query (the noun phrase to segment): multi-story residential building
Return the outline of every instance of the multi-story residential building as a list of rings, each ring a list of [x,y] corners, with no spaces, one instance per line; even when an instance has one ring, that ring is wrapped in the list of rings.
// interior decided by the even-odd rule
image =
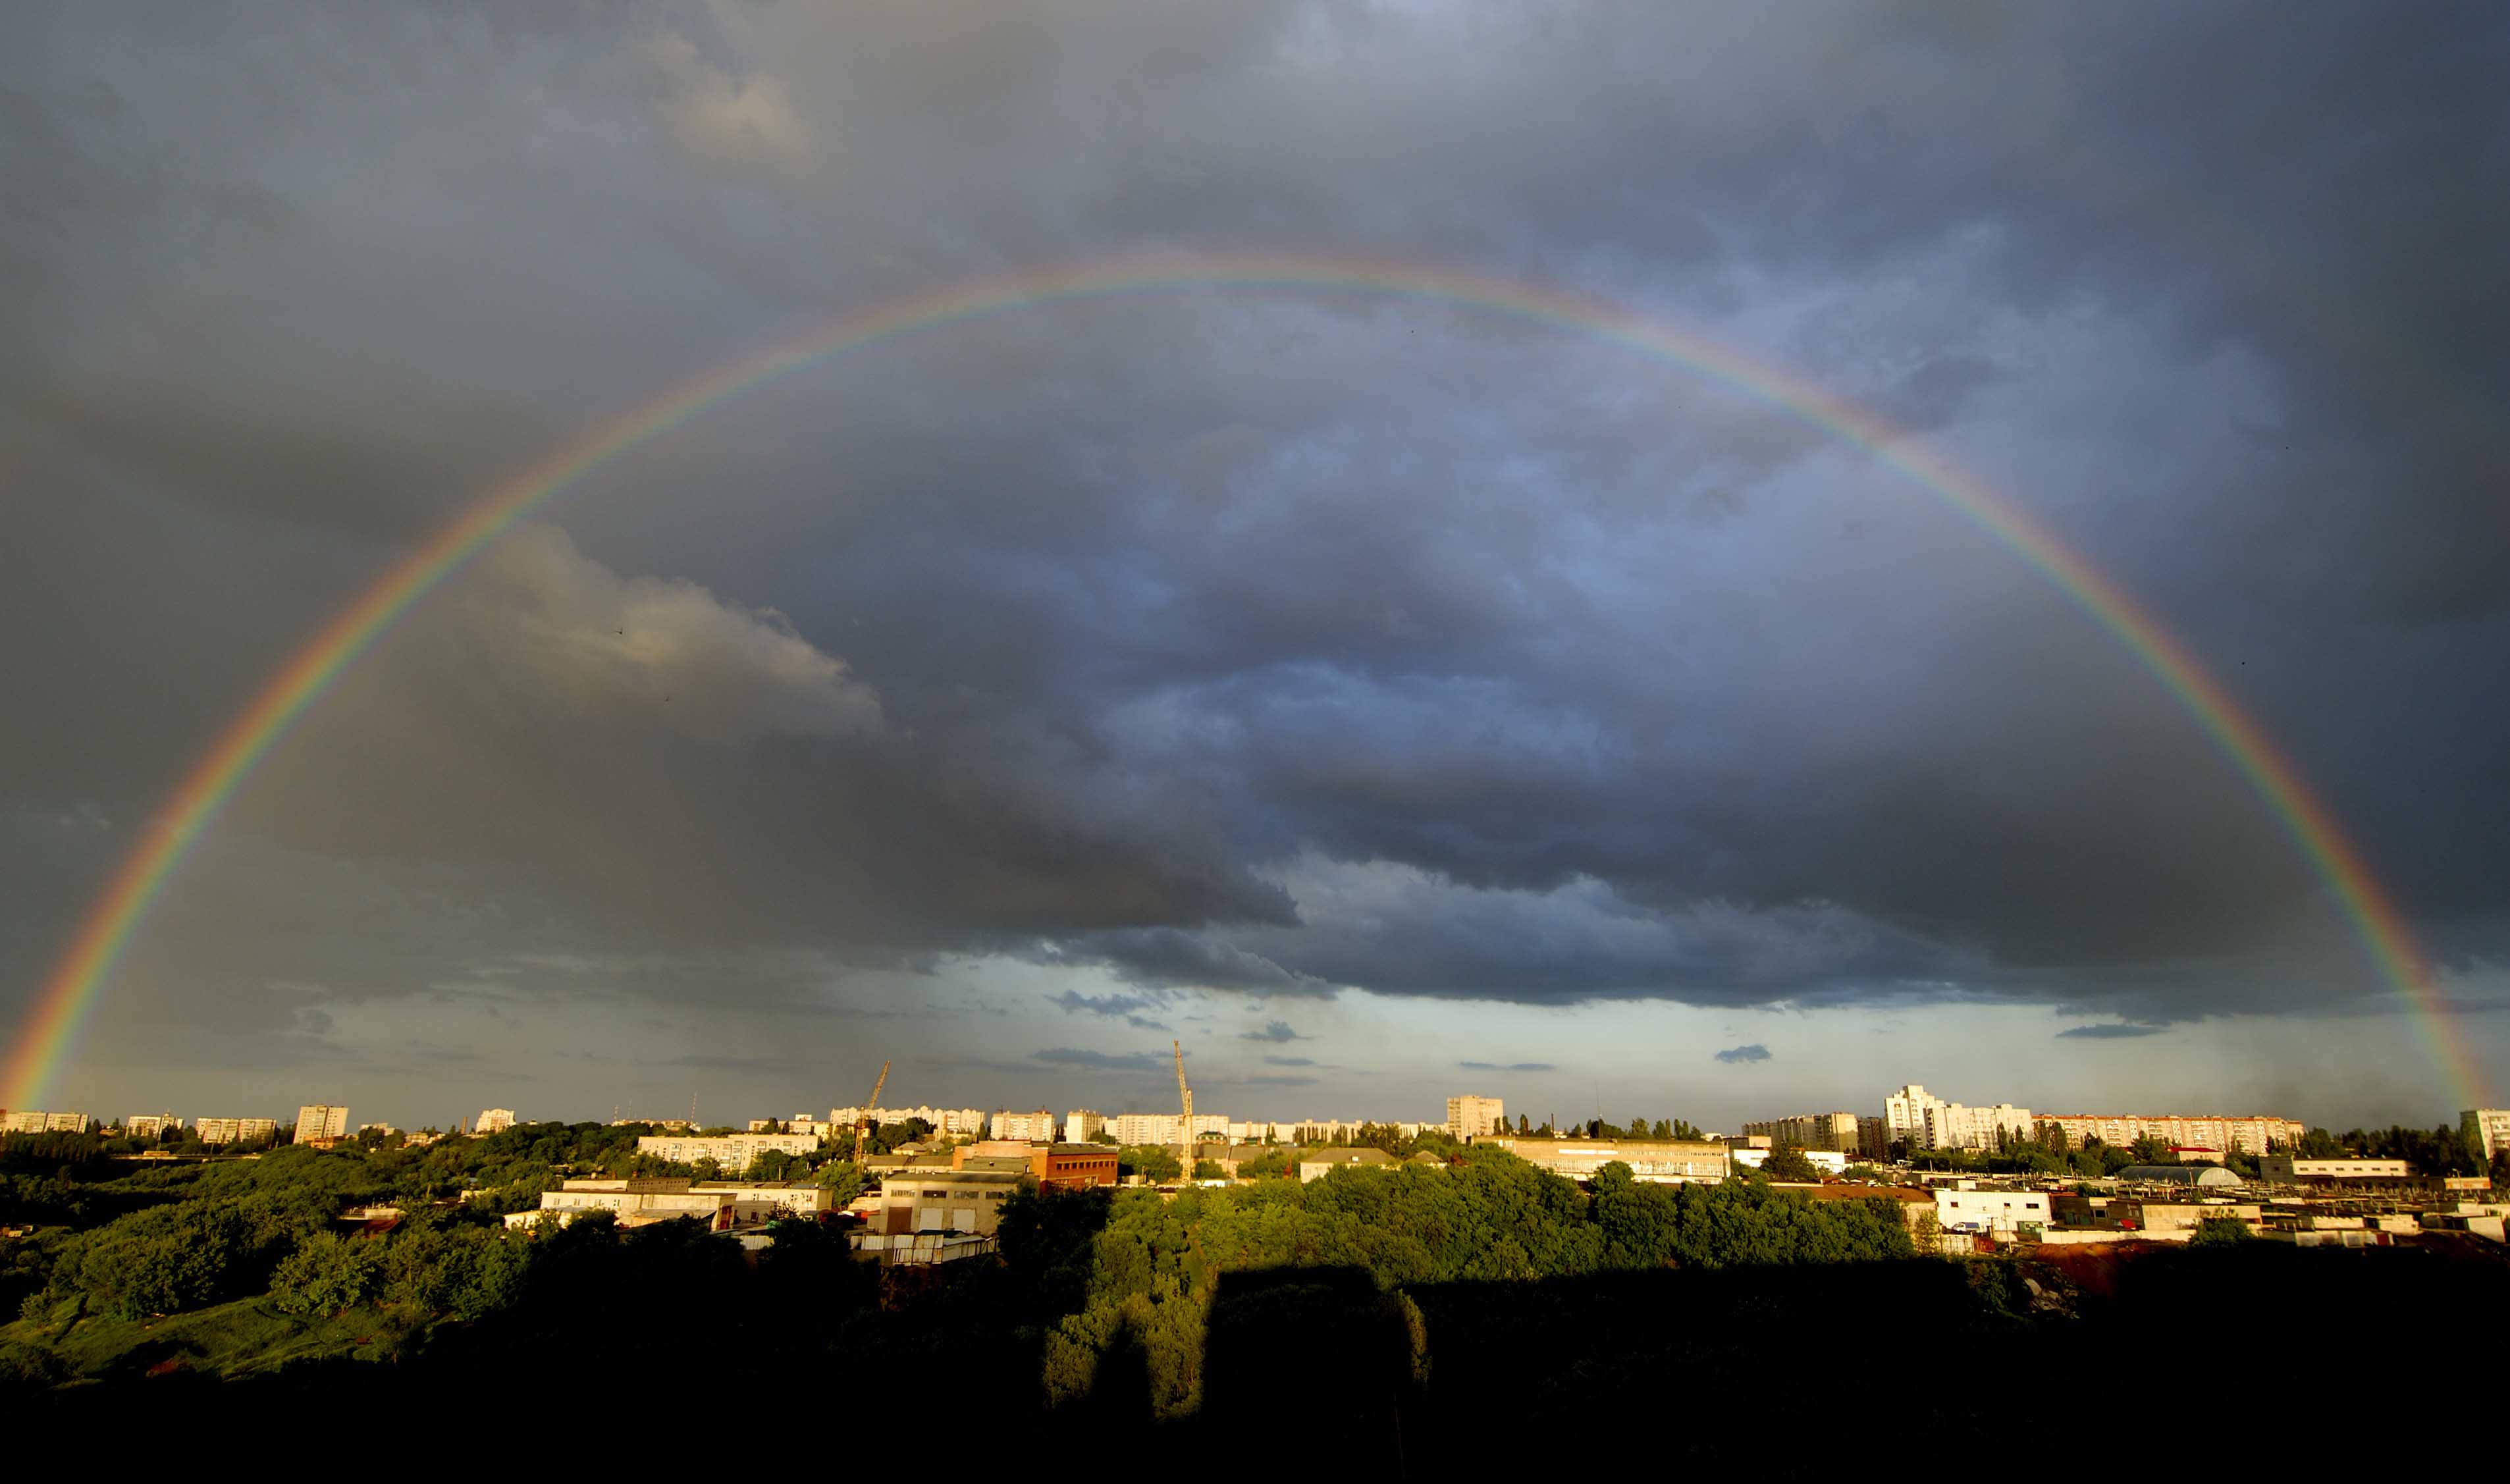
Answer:
[[[760,1153],[771,1152],[804,1157],[818,1151],[818,1138],[799,1134],[742,1133],[716,1136],[665,1135],[640,1136],[637,1142],[638,1154],[653,1156],[672,1163],[694,1164],[704,1160],[713,1160],[719,1168],[732,1171],[746,1170]]]
[[[297,1115],[293,1142],[299,1144],[344,1137],[350,1131],[349,1111],[346,1105],[316,1104],[301,1106]]]
[[[1849,1111],[1790,1116],[1767,1121],[1745,1123],[1741,1129],[1746,1136],[1767,1135],[1775,1144],[1791,1144],[1806,1150],[1844,1153],[1859,1153],[1859,1118]]]
[[[2007,1139],[2029,1140],[2034,1132],[2032,1110],[2008,1104],[1980,1106],[1947,1103],[1928,1110],[1925,1148],[1936,1150],[1993,1150]]]
[[[361,1136],[369,1132],[374,1132],[386,1137],[399,1133],[399,1129],[387,1123],[371,1123],[358,1124],[357,1133]]]
[[[1535,1164],[1574,1180],[1587,1181],[1605,1164],[1616,1161],[1627,1164],[1639,1181],[1654,1183],[1718,1182],[1731,1174],[1731,1154],[1726,1143],[1703,1140],[1605,1140],[1578,1138],[1552,1139],[1487,1136],[1477,1141],[1506,1150]]]
[[[36,1110],[16,1110],[0,1119],[0,1132],[19,1133],[71,1132],[84,1133],[90,1128],[89,1115],[73,1113],[48,1113]]]
[[[1907,1084],[1885,1098],[1882,1122],[1885,1142],[1905,1139],[1915,1148],[1932,1150],[1994,1149],[2001,1135],[2016,1135],[2027,1139],[2034,1135],[2034,1123],[2030,1110],[2005,1103],[1974,1107],[1940,1099],[1919,1084]]]
[[[1193,1117],[1190,1130],[1182,1114],[1118,1114],[1106,1125],[1122,1145],[1176,1145],[1192,1142],[1228,1140],[1231,1122],[1227,1115],[1198,1113]]]
[[[2263,1115],[2039,1115],[2035,1122],[2035,1134],[2043,1141],[2060,1140],[2068,1150],[2081,1149],[2091,1138],[2111,1147],[2125,1147],[2149,1137],[2175,1148],[2199,1148],[2263,1156],[2272,1147],[2289,1148],[2296,1145],[2305,1130],[2299,1121]]]
[[[182,1125],[180,1118],[170,1113],[128,1116],[124,1124],[126,1135],[135,1139],[160,1139],[168,1133],[179,1131]]]
[[[486,1134],[501,1132],[513,1126],[516,1121],[513,1109],[490,1108],[481,1111],[473,1124],[474,1133]]]
[[[1859,1116],[1857,1120],[1857,1152],[1866,1159],[1880,1160],[1887,1156],[1889,1140],[1884,1120],[1874,1116]]]
[[[2482,1152],[2488,1161],[2500,1159],[2510,1154],[2510,1109],[2473,1109],[2464,1111],[2461,1116],[2462,1126],[2471,1124],[2474,1136],[2481,1142]]]
[[[1094,1110],[1080,1109],[1071,1111],[1065,1118],[1063,1136],[1066,1141],[1072,1143],[1095,1142],[1106,1129],[1107,1120]]]
[[[1450,1096],[1446,1101],[1446,1127],[1451,1136],[1460,1139],[1506,1131],[1503,1099],[1472,1094]]]
[[[984,1137],[991,1120],[986,1110],[969,1108],[953,1109],[918,1106],[909,1108],[875,1108],[868,1111],[873,1124],[902,1123],[911,1119],[921,1119],[942,1133]],[[829,1122],[841,1128],[851,1128],[866,1110],[856,1106],[832,1109]]]
[[[1056,1118],[1049,1110],[1042,1108],[1031,1112],[997,1111],[992,1117],[991,1137],[998,1140],[1043,1143],[1054,1141]]]
[[[214,1145],[263,1142],[275,1138],[279,1124],[274,1118],[221,1118],[209,1117],[195,1119],[193,1125],[194,1134],[204,1144]]]
[[[1921,1084],[1907,1084],[1885,1097],[1882,1116],[1886,1144],[1905,1141],[1914,1147],[1923,1147],[1929,1108],[1943,1105],[1943,1100],[1932,1095]]]
[[[7,1113],[0,1121],[0,1132],[19,1133],[67,1132],[83,1133],[89,1130],[89,1115],[73,1113],[51,1113],[35,1110],[18,1110]]]

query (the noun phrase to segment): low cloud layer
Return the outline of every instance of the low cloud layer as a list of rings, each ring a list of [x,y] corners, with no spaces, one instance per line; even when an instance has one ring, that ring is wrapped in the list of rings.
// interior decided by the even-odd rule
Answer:
[[[1758,1044],[1748,1044],[1721,1050],[1715,1053],[1714,1058],[1719,1063],[1733,1065],[1749,1065],[1767,1062],[1772,1059],[1772,1054],[1765,1046]]]

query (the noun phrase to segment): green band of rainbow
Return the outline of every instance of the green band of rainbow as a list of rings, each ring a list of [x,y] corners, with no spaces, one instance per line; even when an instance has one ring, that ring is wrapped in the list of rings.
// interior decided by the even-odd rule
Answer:
[[[2148,611],[2034,519],[1974,477],[1935,458],[1875,414],[1699,336],[1604,302],[1525,284],[1415,262],[1302,252],[1150,253],[1117,255],[1037,271],[983,278],[874,306],[706,372],[615,418],[490,490],[453,522],[402,558],[291,655],[186,776],[93,905],[24,1020],[0,1082],[0,1106],[37,1106],[67,1059],[101,986],[170,874],[253,766],[330,682],[431,589],[528,513],[594,470],[763,382],[837,353],[1018,307],[1155,290],[1245,287],[1354,291],[1439,302],[1573,331],[1711,378],[1861,448],[1940,499],[2035,568],[2155,677],[2246,779],[2349,916],[2380,975],[2406,998],[2462,1107],[2487,1105],[2484,1081],[2397,909],[2329,813],[2258,725]]]

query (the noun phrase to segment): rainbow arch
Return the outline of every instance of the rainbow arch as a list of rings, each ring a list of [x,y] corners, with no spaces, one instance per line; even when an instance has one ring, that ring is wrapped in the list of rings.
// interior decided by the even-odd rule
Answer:
[[[1595,298],[1473,272],[1408,260],[1297,251],[1160,252],[1127,253],[967,281],[864,308],[701,373],[612,418],[489,489],[457,518],[403,556],[293,652],[189,770],[87,912],[25,1016],[0,1075],[0,1107],[39,1105],[71,1052],[117,961],[173,870],[254,766],[336,677],[435,586],[535,509],[601,467],[775,377],[844,352],[1017,308],[1153,291],[1236,287],[1352,292],[1438,303],[1567,330],[1708,378],[1854,445],[1930,493],[2032,567],[2146,667],[2244,778],[2340,904],[2380,975],[2405,997],[2461,1106],[2485,1106],[2485,1082],[2401,914],[2328,809],[2258,724],[2135,597],[1985,483],[1922,449],[1882,418],[1825,390],[1685,329]]]

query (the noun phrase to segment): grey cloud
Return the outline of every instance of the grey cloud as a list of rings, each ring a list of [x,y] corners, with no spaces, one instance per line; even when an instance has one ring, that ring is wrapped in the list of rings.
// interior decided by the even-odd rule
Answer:
[[[2057,1039],[2109,1040],[2137,1039],[2163,1034],[2168,1030],[2167,1026],[2118,1023],[2099,1023],[2073,1027],[2056,1033]]]
[[[1152,1052],[1112,1053],[1084,1048],[1057,1047],[1042,1049],[1034,1053],[1035,1060],[1053,1065],[1075,1067],[1097,1071],[1155,1072],[1164,1069],[1162,1058]]]
[[[1772,1060],[1772,1055],[1765,1046],[1758,1044],[1748,1044],[1717,1051],[1713,1056],[1716,1061],[1727,1064],[1754,1064]]]
[[[1483,1061],[1464,1061],[1457,1063],[1461,1069],[1470,1071],[1528,1073],[1551,1072],[1557,1069],[1553,1064],[1541,1062],[1496,1063]]]
[[[1286,1022],[1275,1019],[1268,1022],[1261,1030],[1242,1033],[1239,1039],[1277,1044],[1312,1039],[1295,1032]]]
[[[1299,1056],[1268,1055],[1262,1058],[1267,1065],[1296,1068],[1312,1067],[1317,1064],[1311,1058]]]
[[[1067,991],[1049,1001],[1067,1011],[1084,1012],[1098,1015],[1122,1017],[1129,1025],[1139,1029],[1167,1030],[1167,1026],[1143,1012],[1161,1008],[1160,1001],[1151,996],[1115,994],[1099,996],[1084,996],[1076,991]]]

